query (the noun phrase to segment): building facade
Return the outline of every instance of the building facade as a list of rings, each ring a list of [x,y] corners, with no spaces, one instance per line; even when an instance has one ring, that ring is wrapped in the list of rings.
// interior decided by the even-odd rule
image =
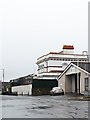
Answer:
[[[77,67],[77,63],[71,63],[66,67],[64,71],[58,78],[58,86],[61,86],[63,89],[65,93],[69,93],[84,94],[86,90],[87,91],[90,91],[90,62],[79,62]]]
[[[85,51],[81,54],[74,54],[74,46],[72,45],[64,45],[63,48],[64,49],[60,52],[51,52],[38,58],[36,63],[38,67],[38,68],[37,72],[38,70],[37,77],[39,79],[56,79],[58,75],[60,75],[64,70],[70,62],[79,61],[83,62],[88,61],[88,56],[86,52]]]

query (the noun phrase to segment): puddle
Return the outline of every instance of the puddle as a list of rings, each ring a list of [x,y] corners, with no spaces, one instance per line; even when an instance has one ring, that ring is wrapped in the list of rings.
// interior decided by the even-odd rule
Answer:
[[[35,107],[30,108],[32,109],[45,109],[52,108],[52,106],[39,106]]]

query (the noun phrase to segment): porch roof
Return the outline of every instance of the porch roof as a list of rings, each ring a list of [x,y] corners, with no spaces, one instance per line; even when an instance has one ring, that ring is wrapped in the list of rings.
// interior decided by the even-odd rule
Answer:
[[[59,75],[57,79],[59,80],[63,75],[72,65],[78,68],[79,69],[80,69],[89,74],[90,74],[90,62],[72,62],[65,68],[64,72]]]

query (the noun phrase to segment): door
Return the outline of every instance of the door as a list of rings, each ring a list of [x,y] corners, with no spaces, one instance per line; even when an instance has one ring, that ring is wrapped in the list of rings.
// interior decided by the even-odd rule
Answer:
[[[80,93],[80,73],[76,73],[78,74],[75,74],[75,93],[81,94]]]

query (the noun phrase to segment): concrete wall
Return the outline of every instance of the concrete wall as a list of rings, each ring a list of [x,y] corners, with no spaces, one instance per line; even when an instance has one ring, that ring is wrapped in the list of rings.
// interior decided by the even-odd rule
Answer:
[[[75,93],[75,75],[72,75],[72,93]]]
[[[66,54],[73,54],[74,52],[74,50],[72,49],[63,49],[63,53]]]
[[[28,85],[15,86],[12,87],[12,93],[17,92],[18,95],[32,95],[32,84]]]
[[[85,90],[85,78],[89,77],[89,91],[90,89],[90,76],[87,74],[83,72],[81,72],[80,83],[80,93],[82,93],[83,94]]]
[[[63,89],[65,93],[69,93],[72,92],[72,77],[71,76],[67,76],[64,74],[58,81],[58,86],[63,88]],[[62,84],[62,85],[61,86],[61,84]]]
[[[65,89],[66,93],[71,93],[72,91],[72,76],[65,76]]]
[[[64,92],[66,92],[65,87],[65,74],[61,77],[62,78],[58,80],[58,86],[63,88]],[[61,84],[62,84],[62,85],[61,86]]]

